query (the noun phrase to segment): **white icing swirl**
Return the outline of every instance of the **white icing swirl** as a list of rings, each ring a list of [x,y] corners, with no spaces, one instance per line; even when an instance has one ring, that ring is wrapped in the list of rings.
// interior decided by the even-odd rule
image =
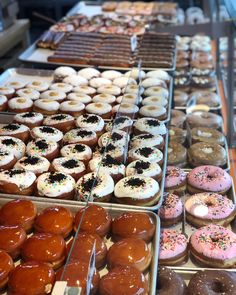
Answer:
[[[25,87],[26,83],[21,81],[11,81],[7,83],[3,86],[10,87],[11,87],[15,89],[16,90],[20,89]]]
[[[123,88],[127,86],[125,85],[132,84],[137,84],[136,80],[135,79],[123,76],[124,77],[119,77],[114,79],[113,82],[113,84],[121,88]]]
[[[117,113],[118,112],[122,114],[135,114],[139,111],[139,107],[136,105],[129,103],[125,103],[127,102],[119,104],[115,106],[114,106],[112,110],[113,110],[114,113]]]
[[[113,95],[105,93],[100,93],[102,94],[99,94],[93,97],[93,102],[100,102],[105,103],[112,104],[116,101],[116,97]]]
[[[81,93],[89,95],[94,95],[96,93],[96,89],[92,87],[85,85],[80,85],[82,86],[78,86],[73,89],[73,91],[77,93]]]
[[[1,95],[0,93],[0,106],[1,106],[7,102],[7,97],[5,95]]]
[[[166,71],[159,69],[157,70],[153,70],[146,73],[146,77],[149,78],[157,78],[164,81],[168,81],[170,80],[170,76],[169,75]]]
[[[24,156],[26,149],[26,147],[23,141],[17,138],[12,137],[8,136],[1,136],[0,139],[0,150],[4,152],[9,152],[13,154],[17,159],[19,159]]]
[[[106,79],[113,80],[122,76],[122,73],[118,71],[114,70],[105,70],[107,71],[103,71],[101,74],[101,77]]]
[[[13,95],[15,93],[15,89],[11,87],[1,86],[0,87],[0,94],[3,95],[11,95],[12,94]]]
[[[160,86],[165,87],[163,88],[167,88],[166,84],[163,80],[156,78],[148,78],[144,79],[141,83],[141,87],[142,86],[145,88]]]
[[[132,93],[127,93],[122,95],[118,97],[117,96],[116,102],[119,103],[128,103],[137,105],[142,101],[142,97],[137,95],[138,94]]]
[[[156,105],[145,105],[140,108],[139,113],[142,116],[149,117],[153,117],[158,118],[166,115],[166,108],[162,106]]]
[[[31,131],[31,136],[36,139],[38,138],[43,139],[49,140],[50,141],[59,142],[63,137],[63,133],[59,130],[57,128],[46,126],[40,126],[38,127],[34,127]]]
[[[76,72],[72,67],[62,66],[60,67],[58,67],[54,72],[54,76],[56,79],[59,78],[63,78],[71,75],[75,75],[76,73]]]

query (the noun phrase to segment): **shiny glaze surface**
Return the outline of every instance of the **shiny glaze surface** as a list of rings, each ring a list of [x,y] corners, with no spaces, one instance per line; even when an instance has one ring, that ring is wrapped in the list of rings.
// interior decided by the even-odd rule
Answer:
[[[4,250],[9,253],[15,250],[23,244],[27,237],[25,231],[21,228],[17,226],[0,226],[0,249]]]
[[[11,257],[4,251],[0,250],[0,284],[1,282],[1,281],[6,279],[9,273],[14,267],[13,261]]]

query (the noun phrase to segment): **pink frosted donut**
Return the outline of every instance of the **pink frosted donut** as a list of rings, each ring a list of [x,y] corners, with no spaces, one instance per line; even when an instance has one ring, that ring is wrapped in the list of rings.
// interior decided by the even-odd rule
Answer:
[[[187,176],[185,171],[178,167],[172,166],[167,166],[166,172],[165,185],[165,190],[168,192],[178,194],[178,195],[184,192],[186,188],[186,180]]]
[[[201,193],[190,196],[185,203],[186,215],[188,222],[192,224],[197,227],[203,226],[211,223],[215,223],[219,225],[226,226],[234,219],[235,213],[235,206],[232,201],[228,197],[224,196],[214,193]]]
[[[161,234],[160,241],[159,260],[159,264],[162,265],[178,265],[185,261],[188,255],[187,246],[188,242],[186,237],[182,234],[175,230],[162,229]]]
[[[190,239],[190,249],[191,253],[198,262],[207,266],[218,268],[228,268],[236,266],[236,234],[230,230],[224,227],[217,225],[211,224],[196,230],[192,235]]]
[[[224,194],[231,188],[232,182],[231,176],[225,171],[222,168],[214,166],[208,165],[204,165],[206,166],[200,166],[195,168],[191,171],[189,173],[187,177],[187,183],[188,191],[192,194],[198,193],[201,192],[213,192],[221,194]]]

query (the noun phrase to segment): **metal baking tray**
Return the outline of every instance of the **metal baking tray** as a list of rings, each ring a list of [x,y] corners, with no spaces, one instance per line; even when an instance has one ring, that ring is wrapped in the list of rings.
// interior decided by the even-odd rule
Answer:
[[[110,213],[113,218],[125,212],[143,212],[148,214],[152,219],[156,227],[153,239],[148,245],[152,252],[152,261],[149,270],[146,275],[149,282],[149,289],[150,287],[149,295],[155,295],[156,293],[157,268],[158,262],[159,243],[160,233],[160,221],[158,216],[152,212],[148,211],[142,211],[130,208],[125,210],[121,208],[114,208],[111,206],[103,204],[104,209],[106,209]],[[35,199],[35,198],[26,197],[23,199],[27,199],[33,201],[37,208],[39,212],[46,208],[51,206],[55,206],[58,202],[48,202],[46,203],[44,199],[40,198]],[[69,209],[74,215],[79,209],[85,207],[80,204],[72,205],[63,203],[62,206]],[[0,206],[12,200],[19,199],[19,198],[13,196],[7,199],[3,198],[0,193]],[[104,239],[109,248],[112,244],[111,238],[107,239]],[[99,271],[100,275],[103,276],[107,271],[106,267]],[[14,263],[19,265],[20,259]],[[68,263],[68,260],[65,262]]]

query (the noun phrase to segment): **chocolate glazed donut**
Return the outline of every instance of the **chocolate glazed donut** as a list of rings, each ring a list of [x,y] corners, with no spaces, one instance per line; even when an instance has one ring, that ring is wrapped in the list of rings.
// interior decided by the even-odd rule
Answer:
[[[199,294],[204,295],[215,295],[219,294],[232,295],[236,294],[236,274],[231,272],[212,270],[207,270],[203,271],[198,271],[192,278],[189,283],[187,291],[187,295],[195,295]]]

